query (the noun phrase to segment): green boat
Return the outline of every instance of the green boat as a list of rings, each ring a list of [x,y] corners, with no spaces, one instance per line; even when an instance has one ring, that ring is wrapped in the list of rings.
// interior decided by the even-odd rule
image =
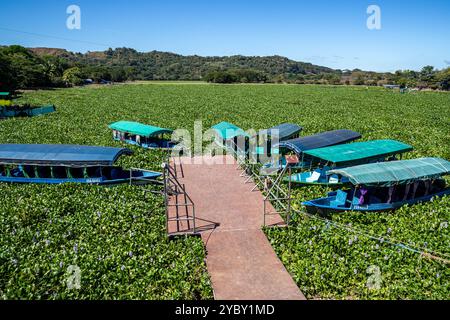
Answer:
[[[128,144],[135,145],[148,149],[171,149],[175,147],[176,143],[172,141],[170,135],[174,132],[172,130],[130,121],[119,121],[109,125],[109,128],[113,130],[113,139],[117,141],[121,141]]]
[[[290,181],[294,184],[301,186],[316,185],[339,186],[348,182],[348,178],[344,176],[332,175],[326,174],[331,170],[340,169],[365,164],[396,160],[397,155],[401,159],[402,154],[413,150],[413,146],[394,140],[375,140],[364,142],[358,142],[304,151],[302,157],[302,162],[310,163],[307,171],[296,173],[283,179]]]

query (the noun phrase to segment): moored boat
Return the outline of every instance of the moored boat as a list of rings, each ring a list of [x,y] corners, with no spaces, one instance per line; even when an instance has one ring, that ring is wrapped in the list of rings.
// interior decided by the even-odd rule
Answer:
[[[28,104],[22,105],[15,105],[13,102],[12,95],[8,92],[0,92],[0,118],[26,117],[30,117],[42,115],[54,112],[56,111],[56,107],[53,105],[37,106],[33,106]]]
[[[348,178],[335,175],[327,175],[327,171],[335,169],[370,163],[383,162],[387,160],[392,161],[402,157],[402,154],[413,150],[413,146],[394,140],[374,140],[363,142],[357,142],[316,149],[307,150],[302,153],[302,162],[311,164],[306,172],[300,172],[284,178],[285,181],[290,181],[296,185],[302,186],[313,185],[323,185],[338,186],[348,182]]]
[[[13,105],[6,107],[0,107],[0,118],[26,117],[30,117],[48,114],[56,111],[56,107],[54,105],[40,106],[35,106],[27,105],[19,106]]]
[[[361,138],[361,134],[351,130],[342,129],[340,130],[336,130],[324,132],[308,136],[304,136],[299,138],[283,141],[273,146],[271,152],[273,160],[270,162],[263,164],[263,168],[261,169],[261,173],[278,171],[286,166],[284,155],[291,154],[295,154],[299,159],[303,159],[303,152],[308,150],[343,144],[357,140]],[[298,164],[291,167],[298,169],[308,167],[310,164],[306,162],[299,162]]]
[[[133,154],[131,150],[122,148],[101,147],[93,146],[63,145],[28,144],[1,144],[0,149],[0,182],[50,184],[75,183],[105,185],[111,185],[125,183],[153,183],[162,173],[145,170],[127,170],[113,165],[120,156]]]
[[[128,144],[135,145],[148,149],[172,149],[177,144],[171,141],[167,136],[172,134],[173,130],[135,122],[127,121],[119,121],[109,125],[109,128],[113,130],[113,136],[114,140],[124,142]]]
[[[328,171],[327,175],[339,175],[348,179],[349,189],[330,192],[326,197],[302,202],[309,212],[316,212],[324,214],[336,211],[383,211],[396,209],[406,204],[411,205],[422,202],[429,201],[435,197],[450,195],[450,190],[442,177],[450,173],[450,162],[440,158],[419,158],[421,159],[404,160],[367,164]]]

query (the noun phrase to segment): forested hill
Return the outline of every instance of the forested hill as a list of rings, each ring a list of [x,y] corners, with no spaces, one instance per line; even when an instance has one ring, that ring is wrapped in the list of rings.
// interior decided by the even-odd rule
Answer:
[[[421,71],[407,70],[400,70],[393,73],[380,73],[358,70],[336,70],[303,62],[297,62],[281,56],[241,56],[217,57],[185,56],[167,52],[153,51],[144,53],[128,48],[111,49],[99,52],[75,53],[63,49],[47,48],[26,48],[16,45],[0,47],[0,91],[10,91],[27,88],[72,86],[95,82],[99,83],[118,82],[138,80],[201,80],[217,83],[265,83],[269,82],[282,83],[379,86],[387,84],[397,84],[403,87],[410,87],[450,90],[450,68],[437,70],[432,66],[424,66]]]
[[[111,67],[115,68],[119,67],[127,69],[128,73],[132,73],[135,79],[141,79],[150,80],[154,79],[169,80],[201,80],[208,72],[220,70],[239,69],[250,69],[262,72],[270,78],[283,74],[288,76],[329,73],[336,72],[332,69],[303,62],[297,62],[281,56],[268,56],[264,57],[254,56],[243,56],[239,55],[226,57],[203,57],[195,55],[191,56],[185,56],[168,52],[154,51],[144,53],[128,48],[119,48],[114,50],[110,49],[102,52],[90,52],[83,54],[69,52],[63,49],[43,48],[31,48],[31,51],[41,56],[50,55],[61,57],[85,65]]]

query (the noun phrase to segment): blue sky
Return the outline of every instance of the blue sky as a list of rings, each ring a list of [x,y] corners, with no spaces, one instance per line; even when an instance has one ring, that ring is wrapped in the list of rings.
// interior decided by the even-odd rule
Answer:
[[[0,15],[0,45],[19,44],[29,47],[41,46],[62,48],[79,52],[104,50],[110,47],[131,47],[141,51],[162,50],[188,55],[280,55],[296,60],[342,69],[353,68],[378,71],[392,71],[400,69],[419,69],[425,65],[432,65],[438,68],[450,67],[450,0],[426,0],[342,0],[338,1],[272,0],[183,1],[179,0],[158,1],[132,0],[127,1],[111,0],[52,0],[15,0],[2,3]],[[66,28],[67,8],[71,3],[81,7],[81,30],[70,30]],[[369,30],[366,25],[368,15],[366,11],[370,4],[378,5],[381,10],[381,30]]]

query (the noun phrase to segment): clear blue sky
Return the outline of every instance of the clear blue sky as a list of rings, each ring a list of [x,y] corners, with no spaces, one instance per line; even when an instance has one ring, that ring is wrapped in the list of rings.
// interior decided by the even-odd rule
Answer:
[[[296,60],[309,62],[334,68],[358,68],[377,71],[393,71],[399,69],[419,69],[425,65],[432,65],[438,68],[450,67],[450,0],[370,0],[311,1],[301,0],[256,0],[186,1],[176,0],[160,1],[130,0],[126,1],[112,0],[39,0],[2,1],[0,16],[0,45],[19,44],[29,47],[41,46],[63,48],[78,52],[104,50],[110,47],[131,47],[141,51],[162,50],[188,55],[280,55]],[[73,3],[81,7],[81,30],[70,30],[66,28],[66,8]],[[381,9],[381,30],[370,30],[366,27],[367,7],[376,3]]]

